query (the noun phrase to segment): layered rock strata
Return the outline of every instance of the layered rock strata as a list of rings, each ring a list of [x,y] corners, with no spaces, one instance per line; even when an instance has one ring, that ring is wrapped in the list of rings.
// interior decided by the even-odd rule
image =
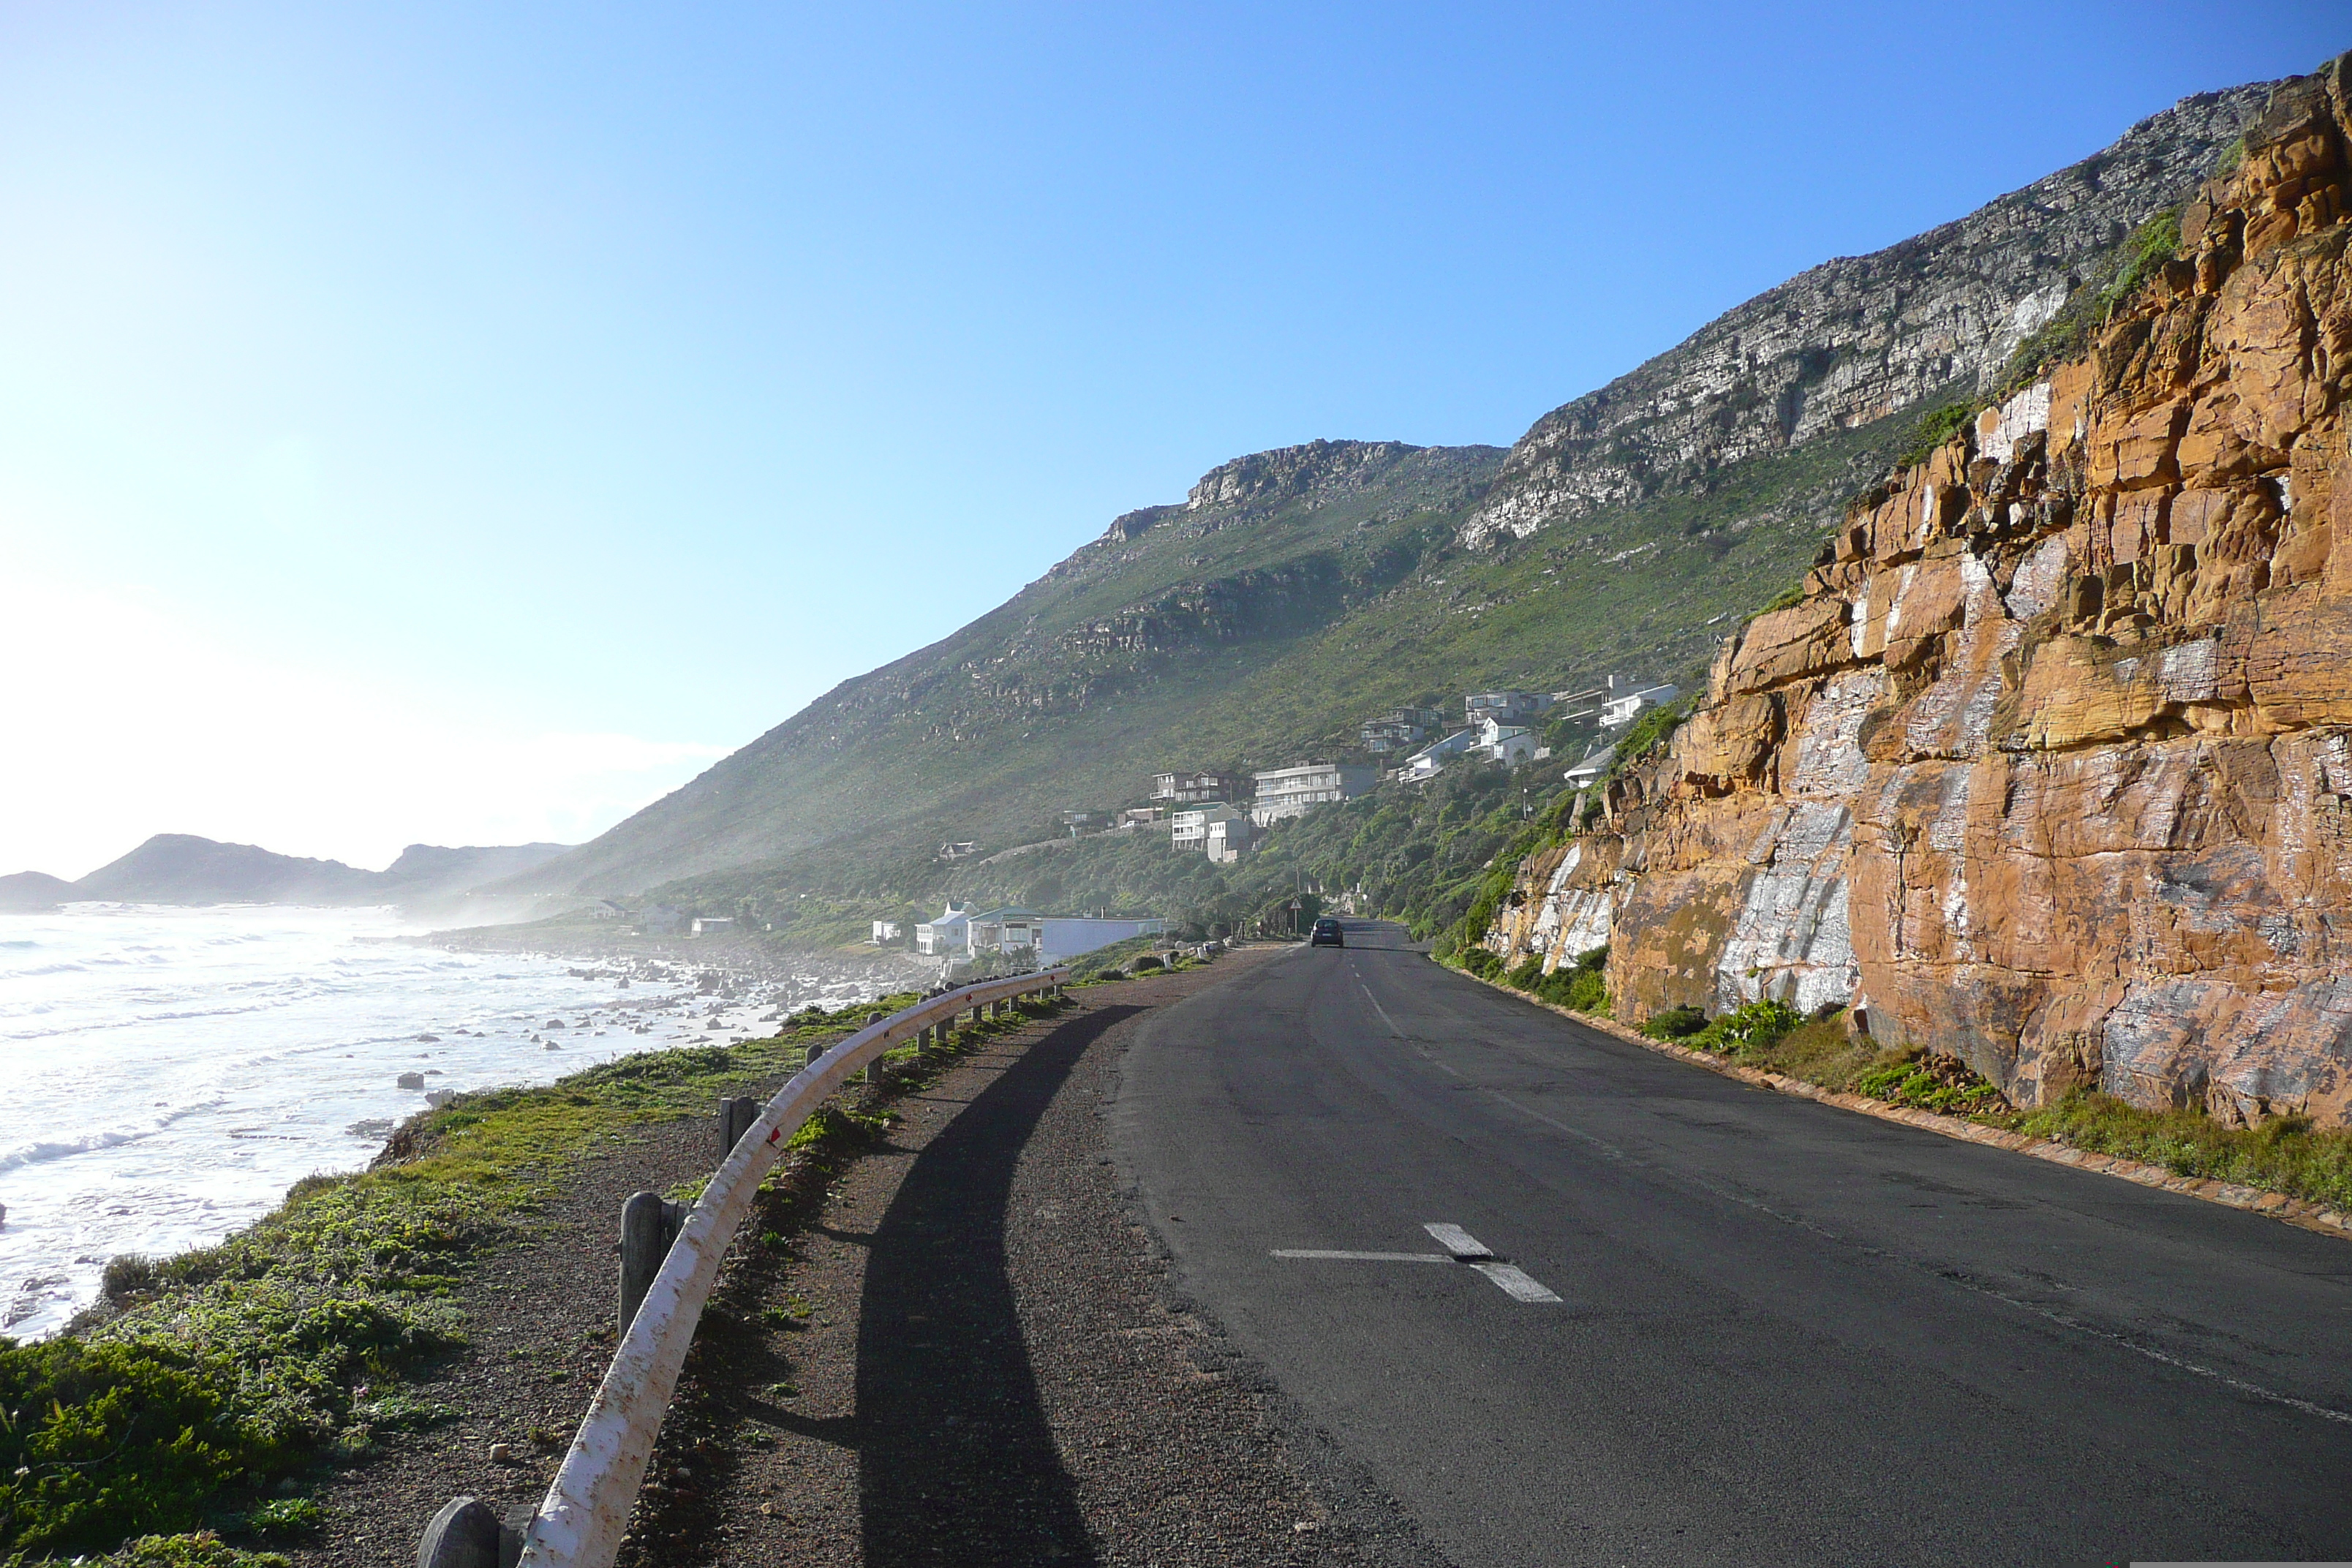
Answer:
[[[2352,468],[2344,401],[2352,385],[2352,56],[2278,88],[2246,129],[2244,156],[2183,208],[2180,249],[2109,316],[2090,355],[1986,410],[1963,436],[1856,502],[1790,607],[1759,616],[1723,646],[1703,703],[1663,755],[1612,784],[1598,827],[1528,864],[1487,941],[1512,961],[1563,962],[1605,942],[1621,1018],[1693,1003],[1716,1010],[1769,994],[1805,1007],[1850,1001],[1874,1036],[1959,1053],[2022,1104],[2089,1085],[2145,1105],[2199,1104],[2232,1121],[2300,1110],[2333,1124],[2352,1119]]]

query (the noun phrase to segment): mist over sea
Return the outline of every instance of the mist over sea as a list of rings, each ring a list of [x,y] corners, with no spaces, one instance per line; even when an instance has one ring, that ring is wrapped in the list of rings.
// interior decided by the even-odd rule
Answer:
[[[390,911],[256,907],[198,909],[83,905],[55,914],[0,916],[0,1331],[20,1338],[52,1331],[94,1298],[105,1261],[121,1252],[167,1254],[216,1241],[277,1205],[289,1184],[312,1172],[356,1170],[374,1157],[392,1124],[425,1106],[425,1090],[395,1087],[400,1073],[425,1073],[428,1091],[541,1082],[669,1039],[626,1033],[615,1005],[656,1004],[677,989],[572,977],[558,959],[449,952],[388,940],[404,930]]]

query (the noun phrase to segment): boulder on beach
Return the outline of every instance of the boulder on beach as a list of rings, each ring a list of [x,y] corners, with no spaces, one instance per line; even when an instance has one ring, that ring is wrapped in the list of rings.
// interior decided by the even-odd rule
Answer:
[[[422,1089],[425,1086],[425,1078],[421,1072],[411,1071],[400,1074],[396,1079],[396,1087],[405,1089]]]

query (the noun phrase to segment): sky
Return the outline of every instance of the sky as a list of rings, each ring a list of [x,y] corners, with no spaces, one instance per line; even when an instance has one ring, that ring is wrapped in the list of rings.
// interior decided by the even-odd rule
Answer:
[[[1235,455],[1322,437],[1507,445],[1534,421],[1806,266],[1891,244],[2075,160],[2186,93],[2306,70],[2352,44],[2352,15],[2323,4],[1414,5],[729,6],[0,4],[0,867],[80,876],[156,832],[187,832],[380,867],[404,845],[591,837],[845,679],[937,639],[996,605],[1132,507],[1178,500],[1198,475]]]

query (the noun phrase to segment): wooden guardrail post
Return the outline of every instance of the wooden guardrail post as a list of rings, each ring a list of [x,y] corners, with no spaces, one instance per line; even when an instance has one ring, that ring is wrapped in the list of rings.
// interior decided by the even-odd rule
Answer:
[[[719,1159],[722,1162],[730,1154],[742,1135],[758,1118],[762,1102],[750,1097],[722,1098],[719,1103],[718,1121],[719,1139]]]
[[[656,1277],[658,1273],[689,1212],[689,1206],[665,1199],[656,1194],[640,1191],[626,1200],[622,1210],[620,1242],[618,1332],[625,1337]]]

